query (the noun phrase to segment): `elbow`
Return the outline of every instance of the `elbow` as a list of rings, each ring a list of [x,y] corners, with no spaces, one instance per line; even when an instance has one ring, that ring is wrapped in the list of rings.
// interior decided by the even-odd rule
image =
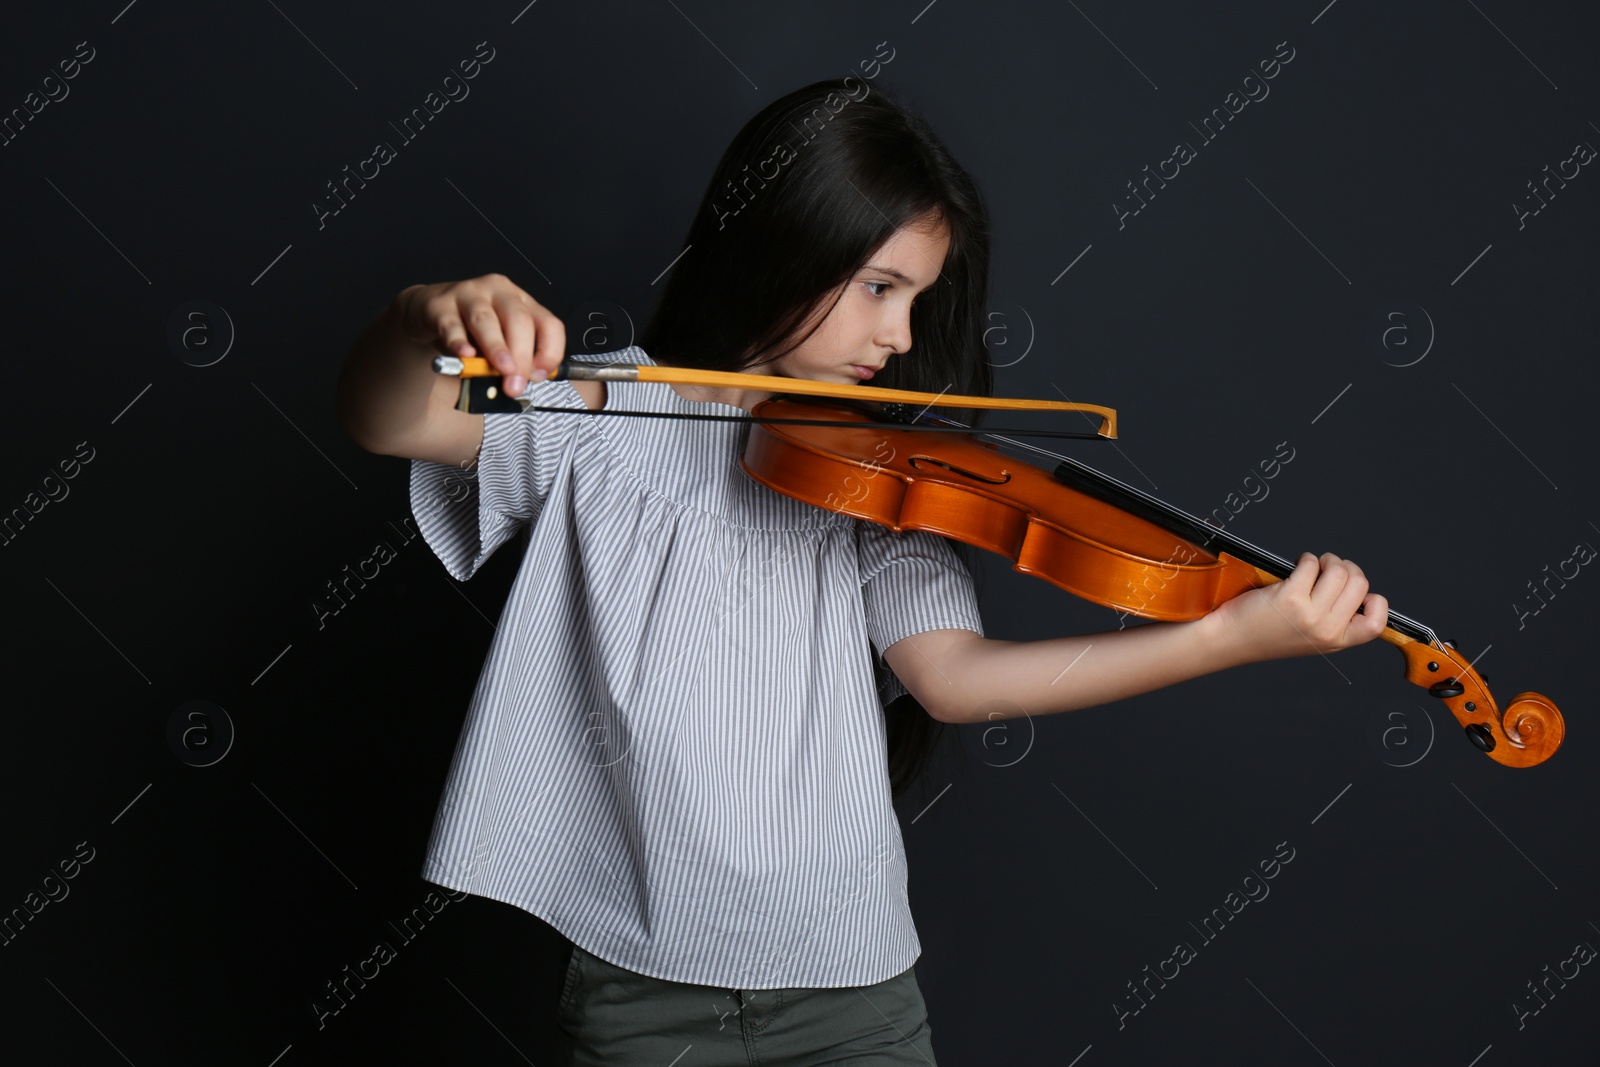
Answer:
[[[978,721],[982,716],[982,700],[975,696],[969,683],[975,674],[973,658],[986,643],[976,632],[965,630],[929,631],[901,641],[884,652],[885,662],[930,717],[941,723],[960,724]]]
[[[947,693],[914,693],[915,698],[931,718],[943,724],[958,725],[970,721],[965,709]]]

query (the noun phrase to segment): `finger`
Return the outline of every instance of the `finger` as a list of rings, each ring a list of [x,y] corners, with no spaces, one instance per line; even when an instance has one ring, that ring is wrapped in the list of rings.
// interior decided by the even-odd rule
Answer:
[[[561,320],[552,313],[535,303],[533,318],[537,334],[534,355],[535,376],[551,377],[558,371],[565,357],[566,341],[565,327]]]
[[[441,301],[439,306],[430,305],[424,314],[432,321],[436,336],[434,343],[441,352],[464,358],[476,354],[459,313],[458,307],[454,300]]]
[[[500,318],[489,298],[478,294],[461,298],[462,317],[479,351],[503,374],[514,373],[515,365],[510,355],[507,343],[501,328]],[[511,391],[511,383],[506,382],[506,388]]]
[[[400,331],[405,338],[418,342],[443,344],[436,323],[429,320],[427,286],[418,283],[405,288],[396,296],[396,306],[398,310]]]
[[[1331,612],[1341,593],[1349,582],[1350,574],[1343,560],[1332,553],[1325,553],[1319,558],[1320,573],[1312,590],[1310,598],[1314,610],[1319,614]]]
[[[1379,594],[1372,593],[1367,595],[1361,606],[1363,613],[1353,619],[1348,632],[1363,642],[1376,638],[1387,628],[1389,609],[1387,598]]]
[[[521,395],[533,371],[533,353],[535,337],[535,323],[525,304],[517,292],[501,292],[494,297],[493,304],[498,315],[512,365],[503,375],[503,383],[508,394],[515,397]]]
[[[1347,625],[1353,620],[1358,608],[1362,607],[1370,589],[1370,583],[1355,565],[1345,561],[1345,566],[1350,569],[1351,573],[1346,584],[1330,609],[1331,613]]]
[[[1294,595],[1306,595],[1312,588],[1319,571],[1318,557],[1309,552],[1302,552],[1290,574],[1285,578],[1283,584],[1287,593]]]

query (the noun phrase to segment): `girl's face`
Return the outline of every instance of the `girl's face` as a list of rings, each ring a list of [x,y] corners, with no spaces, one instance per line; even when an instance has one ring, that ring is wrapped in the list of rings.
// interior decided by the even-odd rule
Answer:
[[[868,380],[894,355],[904,353],[911,347],[910,310],[917,295],[937,282],[951,241],[946,227],[930,228],[925,219],[900,228],[852,278],[841,297],[818,326],[802,344],[782,358],[759,368],[766,373],[813,380],[856,383]]]

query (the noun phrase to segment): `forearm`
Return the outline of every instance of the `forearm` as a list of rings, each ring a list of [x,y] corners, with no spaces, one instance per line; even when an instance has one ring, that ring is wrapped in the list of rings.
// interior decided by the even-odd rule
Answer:
[[[1303,553],[1288,577],[1233,597],[1190,623],[1152,623],[1118,631],[1024,642],[990,640],[964,629],[930,630],[900,639],[883,651],[886,664],[933,717],[948,722],[980,722],[988,719],[1060,712],[1105,704],[1233,666],[1295,656],[1332,653],[1373,640],[1383,632],[1388,620],[1388,600],[1372,592],[1361,568],[1328,552],[1320,557]]]
[[[991,640],[968,634],[968,639],[918,640],[936,635],[921,635],[907,640],[931,667],[929,710],[944,721],[965,722],[1069,711],[1109,703],[1250,661],[1248,656],[1213,623],[1204,618],[1191,622],[1145,624],[1117,631],[1023,642]]]

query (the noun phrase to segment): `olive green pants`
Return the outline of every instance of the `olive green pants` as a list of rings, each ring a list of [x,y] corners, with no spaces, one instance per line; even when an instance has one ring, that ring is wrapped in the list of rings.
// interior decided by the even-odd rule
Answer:
[[[569,1065],[580,1067],[831,1067],[936,1066],[925,1005],[912,970],[877,984],[860,987],[741,990],[673,982],[644,976],[617,966],[574,946],[557,1012]]]

